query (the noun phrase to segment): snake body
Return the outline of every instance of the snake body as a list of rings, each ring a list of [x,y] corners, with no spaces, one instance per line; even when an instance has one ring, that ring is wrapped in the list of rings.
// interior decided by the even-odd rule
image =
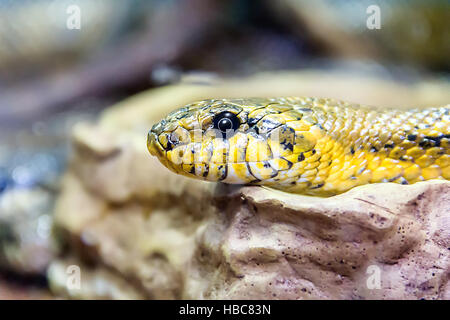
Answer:
[[[373,108],[330,99],[287,97],[280,98],[218,99],[206,100],[190,104],[171,113],[165,119],[154,125],[148,135],[147,147],[152,155],[156,156],[168,168],[177,173],[190,177],[206,180],[237,184],[263,185],[289,192],[321,196],[328,196],[341,193],[357,186],[371,183],[390,182],[408,184],[431,179],[450,179],[450,106],[405,110]]]

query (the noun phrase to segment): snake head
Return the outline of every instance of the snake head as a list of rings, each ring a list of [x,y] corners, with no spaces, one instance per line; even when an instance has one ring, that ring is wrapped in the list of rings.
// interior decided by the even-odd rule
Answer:
[[[238,105],[239,101],[217,100],[204,100],[186,106],[169,113],[167,117],[154,125],[148,134],[147,146],[151,154],[157,157],[167,167],[176,173],[213,180],[220,180],[224,173],[217,172],[218,176],[213,176],[209,171],[218,163],[217,170],[222,171],[226,168],[227,147],[225,142],[239,131],[245,130],[246,124],[242,107]]]
[[[274,181],[282,170],[288,170],[294,162],[304,159],[303,151],[311,151],[315,144],[315,137],[308,132],[296,135],[295,129],[285,124],[289,120],[296,121],[301,119],[302,113],[298,111],[294,112],[291,105],[270,99],[221,99],[219,100],[206,100],[190,104],[172,112],[164,119],[154,125],[148,134],[147,146],[151,154],[157,157],[168,168],[177,173],[196,178],[213,181],[220,181],[239,184],[267,182]]]

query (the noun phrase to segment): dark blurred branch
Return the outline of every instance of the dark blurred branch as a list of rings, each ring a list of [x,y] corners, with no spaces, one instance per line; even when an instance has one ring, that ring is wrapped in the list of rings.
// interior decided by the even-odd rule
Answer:
[[[67,106],[83,98],[100,96],[143,84],[150,84],[150,73],[153,66],[163,63],[169,63],[179,58],[199,41],[202,35],[214,26],[218,14],[217,2],[209,0],[186,0],[172,3],[168,5],[160,5],[150,19],[148,30],[139,36],[121,43],[116,46],[92,59],[87,63],[73,69],[51,76],[45,76],[24,82],[10,88],[0,88],[0,123],[23,122],[28,121],[33,118]]]

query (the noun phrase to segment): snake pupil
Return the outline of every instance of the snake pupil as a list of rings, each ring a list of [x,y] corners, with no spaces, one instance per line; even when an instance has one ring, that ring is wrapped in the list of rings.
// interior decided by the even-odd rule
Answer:
[[[232,124],[231,120],[227,118],[224,118],[219,121],[218,126],[221,131],[225,131],[231,129],[233,124]]]
[[[225,134],[228,130],[233,130],[233,131],[237,130],[240,124],[240,122],[236,115],[230,112],[225,111],[216,115],[213,120],[213,124],[214,128],[220,130],[221,132]]]

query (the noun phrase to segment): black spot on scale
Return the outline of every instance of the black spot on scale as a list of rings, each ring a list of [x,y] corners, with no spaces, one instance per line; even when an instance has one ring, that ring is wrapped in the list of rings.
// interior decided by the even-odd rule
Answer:
[[[312,151],[312,155],[316,154],[316,149],[313,149]]]
[[[223,169],[224,169],[223,175],[218,179],[218,181],[222,181],[222,180],[226,179],[228,171],[227,166],[221,165],[219,165],[218,168],[219,171]]]
[[[255,125],[258,121],[256,118],[248,118],[247,122],[249,126],[251,126]]]
[[[378,152],[378,149],[375,147],[371,147],[370,150],[370,152]]]
[[[316,189],[320,188],[324,186],[324,183],[321,183],[315,186],[310,188],[311,189]]]
[[[355,150],[354,147],[351,147],[350,151],[353,156],[355,154]]]
[[[415,134],[411,134],[407,136],[407,139],[410,141],[415,141],[417,139],[417,135]]]
[[[209,171],[209,166],[207,163],[205,166],[205,170],[202,175],[205,179],[208,175]]]
[[[384,148],[388,149],[389,148],[394,148],[394,144],[386,144],[385,143]]]
[[[426,148],[430,148],[434,146],[436,143],[437,142],[430,140],[432,139],[424,138],[423,140],[419,142],[419,146],[426,149]],[[440,142],[439,140],[439,144],[440,146]]]
[[[293,149],[293,144],[289,142],[288,142],[285,140],[287,139],[283,140],[280,144],[283,146],[284,150],[290,150],[292,153]]]
[[[431,140],[434,142],[435,146],[439,147],[442,139],[450,139],[450,134],[442,134],[437,137],[427,136],[423,137],[426,139]],[[419,144],[420,146],[420,143]]]
[[[189,173],[191,174],[195,174],[195,167],[193,164],[192,167],[190,169]]]
[[[303,153],[300,153],[297,160],[298,160],[298,162],[304,161],[305,159],[305,157]]]
[[[433,140],[435,141],[435,145],[436,147],[440,147],[441,139],[437,139],[439,140]]]

